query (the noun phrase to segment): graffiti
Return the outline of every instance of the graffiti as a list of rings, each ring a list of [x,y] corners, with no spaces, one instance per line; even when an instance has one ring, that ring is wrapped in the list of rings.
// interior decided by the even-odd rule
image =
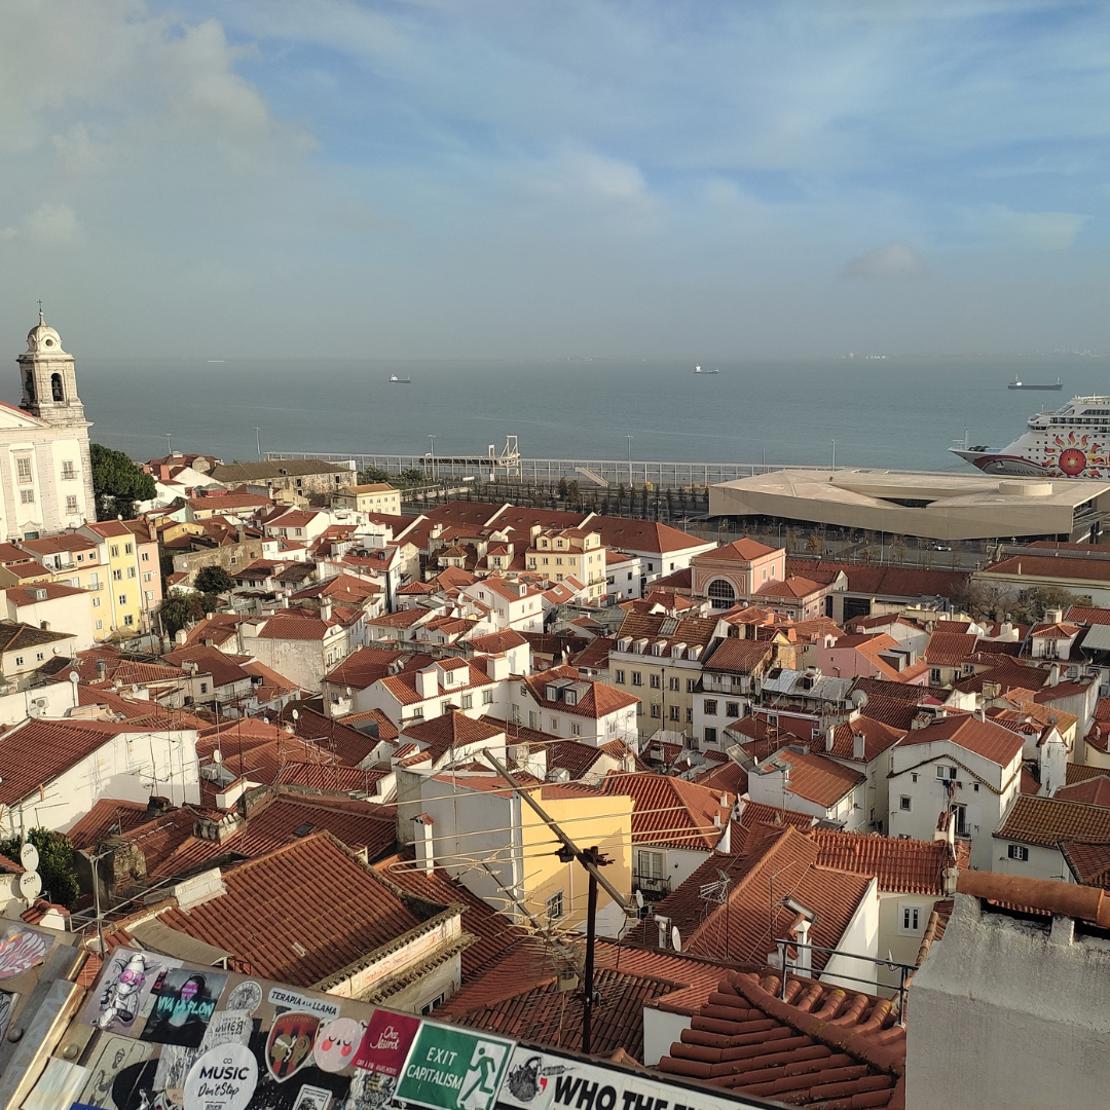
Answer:
[[[128,1038],[116,1036],[106,1036],[98,1046],[98,1051],[89,1061],[87,1067],[89,1078],[80,1095],[81,1102],[106,1110],[121,1110],[115,1100],[113,1093],[117,1078],[125,1069],[144,1062],[148,1059],[152,1051],[152,1047]]]
[[[0,979],[12,978],[19,975],[42,962],[48,946],[46,938],[35,932],[17,927],[7,929],[0,941]]]
[[[11,992],[0,990],[0,1040],[2,1040],[15,1009],[18,995]]]
[[[149,953],[142,953],[127,949],[118,949],[102,972],[98,987],[93,993],[84,1019],[102,1031],[111,1032],[127,1031],[138,1015],[149,992],[154,973],[165,967],[164,959],[153,959]]]
[[[198,1048],[215,1007],[216,1001],[227,979],[227,975],[207,970],[203,972],[177,969],[161,973],[155,983],[152,992],[154,1003],[143,1033],[143,1039],[160,1043]]]

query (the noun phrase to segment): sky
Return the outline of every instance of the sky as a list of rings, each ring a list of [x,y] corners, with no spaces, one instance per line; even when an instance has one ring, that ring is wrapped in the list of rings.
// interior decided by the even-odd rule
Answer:
[[[1110,4],[1023,0],[687,0],[393,0],[191,0],[4,0],[0,13],[0,331],[15,354],[42,298],[70,351],[95,357],[484,358],[517,359],[823,357],[847,352],[984,353],[1110,347],[1110,171]]]

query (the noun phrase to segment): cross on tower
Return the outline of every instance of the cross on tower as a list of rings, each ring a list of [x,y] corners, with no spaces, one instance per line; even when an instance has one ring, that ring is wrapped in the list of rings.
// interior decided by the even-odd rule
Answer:
[[[42,325],[45,323],[44,317],[43,306],[43,302],[41,298],[37,301],[39,312],[39,324]]]

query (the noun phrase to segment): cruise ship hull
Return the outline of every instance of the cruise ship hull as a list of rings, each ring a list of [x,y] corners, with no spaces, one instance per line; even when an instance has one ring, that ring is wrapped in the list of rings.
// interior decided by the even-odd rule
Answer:
[[[985,473],[996,475],[1020,477],[1051,477],[1050,471],[1045,467],[1031,460],[1019,456],[984,448],[971,449],[951,448],[952,453],[969,462]]]

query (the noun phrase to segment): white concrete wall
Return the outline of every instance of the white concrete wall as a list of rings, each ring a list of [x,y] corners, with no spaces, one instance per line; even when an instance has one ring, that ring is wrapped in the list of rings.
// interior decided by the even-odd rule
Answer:
[[[990,869],[1001,873],[1041,879],[1051,879],[1070,882],[1074,881],[1071,871],[1058,849],[1025,844],[995,836],[993,840],[993,856]],[[1027,849],[1028,859],[1023,861],[1009,858],[1009,849],[1012,844]]]
[[[56,718],[65,716],[67,712],[75,707],[75,692],[70,682],[65,681],[25,690],[15,691],[0,696],[0,725],[9,727],[21,722],[30,716],[38,716]]]
[[[833,947],[855,956],[878,957],[879,903],[876,880],[872,879],[865,894],[841,937]],[[877,979],[876,965],[868,960],[860,960],[844,955],[834,955],[828,961],[820,977],[823,984],[836,983],[849,989],[867,991],[867,986],[851,979],[841,979],[837,976],[852,976],[858,979]]]
[[[681,1039],[681,1033],[692,1025],[692,1018],[686,1015],[671,1013],[646,1005],[643,1011],[644,1056],[642,1062],[649,1067],[657,1064],[662,1057],[669,1054],[672,1045]]]
[[[92,604],[93,595],[89,593],[73,594],[20,605],[6,592],[4,598],[8,619],[40,628],[45,627],[50,631],[67,633],[73,635],[72,650],[81,651],[91,647],[95,641],[94,630],[94,612]]]
[[[915,965],[922,938],[936,900],[933,896],[892,892],[879,892],[879,923],[877,951],[879,958],[890,958],[899,963]],[[876,977],[889,988],[897,988],[899,981],[899,974],[882,965],[876,965],[878,972]],[[903,926],[903,909],[917,909],[917,928],[908,927]]]
[[[195,730],[125,733],[107,738],[105,743],[46,785],[41,798],[37,792],[30,798],[6,811],[3,818],[5,836],[36,826],[65,831],[85,815],[101,797],[146,803],[152,792],[169,798],[176,805],[200,802],[199,779]]]

